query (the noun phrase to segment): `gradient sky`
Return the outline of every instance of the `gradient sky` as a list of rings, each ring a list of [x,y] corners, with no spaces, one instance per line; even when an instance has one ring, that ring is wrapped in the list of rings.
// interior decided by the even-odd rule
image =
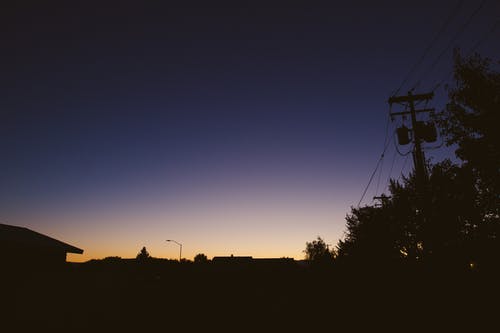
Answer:
[[[74,262],[109,256],[134,257],[144,245],[154,257],[178,258],[178,247],[165,239],[174,239],[183,244],[183,257],[190,258],[201,252],[210,257],[217,255],[241,255],[303,258],[304,243],[320,236],[333,246],[343,234],[346,214],[357,204],[383,148],[388,108],[387,100],[419,58],[459,2],[456,15],[402,89],[403,95],[420,79],[417,93],[429,91],[452,70],[452,50],[448,49],[434,67],[430,67],[479,5],[481,9],[452,44],[468,51],[479,42],[477,52],[498,60],[500,29],[490,30],[500,16],[500,2],[494,1],[360,1],[281,1],[126,1],[112,2],[66,1],[60,2],[30,1],[1,9],[2,76],[0,138],[0,222],[24,226],[85,249],[84,255],[69,255]],[[391,145],[363,203],[367,204],[384,190],[389,176],[396,177],[411,170],[412,161],[398,155]],[[430,107],[443,108],[445,92],[440,86]],[[437,160],[450,153],[447,149],[425,152]]]

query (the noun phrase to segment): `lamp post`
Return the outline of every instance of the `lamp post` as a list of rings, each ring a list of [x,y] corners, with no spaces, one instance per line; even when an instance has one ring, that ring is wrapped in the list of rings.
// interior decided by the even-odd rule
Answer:
[[[182,244],[174,240],[169,239],[165,241],[169,242],[173,242],[180,246],[179,262],[181,262],[182,254]]]

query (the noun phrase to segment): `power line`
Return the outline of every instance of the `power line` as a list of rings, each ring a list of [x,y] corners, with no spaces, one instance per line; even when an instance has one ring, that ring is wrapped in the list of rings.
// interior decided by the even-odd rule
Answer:
[[[500,19],[494,23],[488,32],[486,32],[482,39],[478,40],[474,46],[470,49],[468,53],[469,55],[477,49],[480,45],[486,41],[489,36],[500,26]]]
[[[379,170],[378,176],[377,183],[375,190],[375,197],[378,193],[378,191],[380,183],[383,167],[383,160],[382,160]]]
[[[364,198],[369,187],[384,157],[386,151],[389,145],[390,141],[387,141],[384,148],[382,153],[377,163],[375,168],[372,173],[369,180],[357,205],[358,208]]]
[[[388,141],[389,127],[391,122],[391,118],[390,114],[391,112],[389,109],[389,112],[387,116],[386,126],[385,129],[384,146],[384,148]]]
[[[487,0],[483,0],[480,4],[464,23],[458,30],[450,41],[443,50],[438,56],[425,73],[424,75],[420,76],[417,82],[410,90],[414,89],[419,85],[422,78],[426,76],[429,72],[433,70],[434,68],[444,55],[455,43],[461,35],[470,24],[474,18],[484,6]]]
[[[385,184],[384,191],[386,188],[387,190],[389,186],[392,173],[395,162],[397,155],[395,150],[394,152],[393,157],[389,173],[386,182],[386,186]]]
[[[389,136],[389,127],[391,120],[390,115],[390,111],[387,118],[385,133],[384,144],[384,148],[386,144],[387,144]],[[377,196],[380,183],[381,176],[383,168],[383,159],[382,159],[379,171],[377,183],[375,191],[375,196],[376,194]]]
[[[361,197],[357,205],[357,207],[359,207],[361,203],[364,198],[369,187],[378,168],[380,163],[383,158],[383,153],[379,160],[373,172],[370,177],[369,181],[365,188]]]
[[[488,31],[484,34],[482,38],[476,42],[473,46],[467,53],[468,57],[469,56],[481,45],[487,40],[490,36],[500,25],[500,20],[497,20]],[[434,91],[440,87],[443,83],[445,81],[452,75],[453,71],[453,69],[451,69],[451,70],[447,72],[445,76],[436,84],[432,90],[433,91]]]
[[[433,47],[435,43],[443,33],[446,29],[453,18],[457,13],[463,2],[463,0],[459,0],[452,11],[448,16],[444,23],[439,30],[434,36],[434,37],[428,45],[418,60],[411,68],[409,72],[407,73],[399,87],[391,95],[397,95],[404,85],[415,71],[417,68],[423,61],[432,47]]]
[[[397,180],[398,180],[402,177],[404,176],[403,173],[405,168],[407,164],[408,158],[409,160],[409,155],[407,155],[405,159],[399,175]]]

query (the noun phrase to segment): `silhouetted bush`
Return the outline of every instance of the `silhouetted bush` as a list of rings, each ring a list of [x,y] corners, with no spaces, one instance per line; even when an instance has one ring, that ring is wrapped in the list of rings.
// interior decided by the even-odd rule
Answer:
[[[321,237],[318,236],[317,239],[310,242],[306,242],[306,248],[304,252],[306,256],[306,259],[315,263],[329,263],[333,262],[334,252],[329,249],[328,246]]]
[[[206,255],[202,253],[198,253],[194,258],[194,262],[198,264],[208,263],[208,259]]]

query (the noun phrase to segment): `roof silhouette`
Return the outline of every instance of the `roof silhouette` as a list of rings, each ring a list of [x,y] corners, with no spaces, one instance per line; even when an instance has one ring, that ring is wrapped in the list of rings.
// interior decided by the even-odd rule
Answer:
[[[24,227],[9,225],[0,223],[0,243],[13,243],[24,246],[28,248],[57,248],[68,253],[82,254],[83,250],[58,240],[34,231]]]

